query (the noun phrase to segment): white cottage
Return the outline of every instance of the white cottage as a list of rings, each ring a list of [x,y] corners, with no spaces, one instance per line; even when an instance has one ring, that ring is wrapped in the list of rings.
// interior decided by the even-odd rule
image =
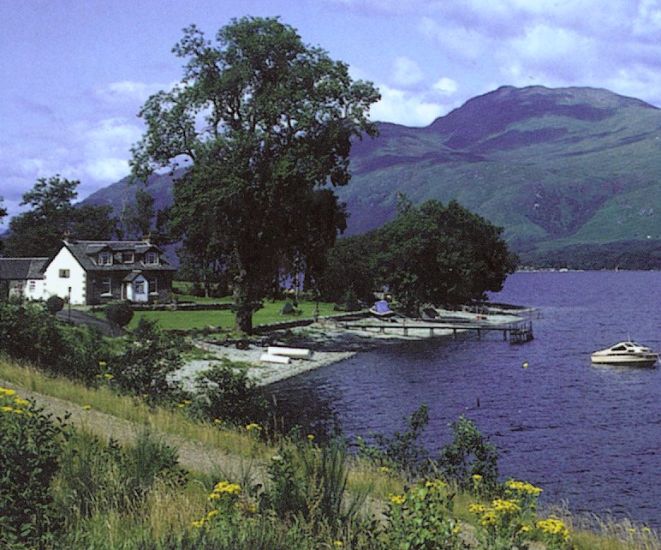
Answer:
[[[47,293],[70,298],[72,304],[96,304],[112,300],[127,300],[133,302],[145,302],[169,299],[171,292],[173,276],[176,270],[168,261],[162,250],[148,240],[132,241],[89,241],[65,240],[60,251],[44,266],[44,280]]]
[[[0,292],[10,297],[24,297],[28,299],[42,299],[45,295],[45,285],[42,271],[49,258],[0,258]]]

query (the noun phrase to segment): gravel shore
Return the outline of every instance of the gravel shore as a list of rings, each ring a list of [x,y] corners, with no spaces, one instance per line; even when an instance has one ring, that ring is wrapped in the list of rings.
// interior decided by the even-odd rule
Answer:
[[[345,360],[356,355],[359,351],[366,351],[384,344],[388,341],[417,340],[452,336],[453,331],[449,329],[434,329],[432,335],[428,327],[428,322],[407,319],[383,323],[383,329],[359,325],[374,325],[377,320],[369,317],[353,323],[351,329],[343,328],[340,323],[330,320],[323,320],[308,326],[274,333],[269,336],[268,343],[256,340],[250,341],[246,349],[240,349],[234,344],[221,344],[202,341],[198,341],[194,344],[220,360],[224,358],[234,361],[248,364],[248,376],[255,381],[258,386],[264,386],[322,367]],[[311,349],[314,353],[310,359],[293,359],[289,365],[271,363],[260,361],[260,356],[265,353],[268,345],[276,345]],[[210,368],[217,360],[211,359],[193,360],[185,364],[172,378],[183,381],[184,386],[191,387],[197,374]],[[517,319],[512,316],[494,315],[484,324],[497,324]],[[406,335],[402,329],[404,325],[407,329]]]

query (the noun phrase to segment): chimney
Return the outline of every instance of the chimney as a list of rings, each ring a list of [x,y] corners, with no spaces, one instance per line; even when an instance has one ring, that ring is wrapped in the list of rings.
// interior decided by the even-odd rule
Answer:
[[[142,240],[146,242],[147,244],[151,244],[151,233],[147,233],[146,235],[143,235]]]

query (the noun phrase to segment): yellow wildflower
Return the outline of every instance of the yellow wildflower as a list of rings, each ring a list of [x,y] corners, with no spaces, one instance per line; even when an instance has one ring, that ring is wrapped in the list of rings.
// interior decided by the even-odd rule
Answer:
[[[17,397],[14,400],[15,405],[22,406],[27,406],[31,403],[28,400]]]
[[[558,536],[565,540],[569,539],[569,530],[565,525],[563,521],[553,517],[546,519],[537,521],[537,527],[544,533],[548,535]]]
[[[333,546],[337,548],[341,548],[345,545],[344,544],[341,540],[334,540],[333,542]]]
[[[13,412],[13,407],[4,405],[6,406],[0,406],[0,411],[5,412]]]
[[[219,514],[219,511],[217,510],[212,510],[207,513],[206,520],[209,520]]]
[[[311,442],[315,439],[315,436],[312,434],[308,434],[307,437],[308,441]]]
[[[386,466],[382,466],[379,468],[379,472],[384,473],[390,473],[391,471],[392,470],[388,467]]]
[[[404,495],[394,495],[394,494],[389,496],[389,498],[390,502],[394,505],[402,505],[405,501],[406,499]]]
[[[98,364],[101,368],[103,368],[107,366],[107,362],[105,361],[99,361]]]
[[[221,424],[224,422],[220,419],[218,418],[214,418],[216,419],[213,419],[213,423],[216,424]]]
[[[241,493],[241,489],[240,485],[226,481],[222,481],[216,484],[212,492],[209,496],[209,500],[217,500],[221,498],[225,495],[238,495]]]
[[[493,510],[498,513],[505,513],[503,514],[511,513],[515,513],[520,511],[520,506],[516,502],[512,500],[500,499],[496,499],[492,501]]]
[[[471,476],[474,483],[476,484],[480,483],[483,479],[483,476],[479,474],[474,474]]]
[[[425,487],[429,489],[434,489],[438,490],[447,487],[447,484],[443,481],[439,479],[435,479],[437,480],[430,481],[426,481],[425,483]]]
[[[195,528],[200,528],[204,526],[205,520],[203,519],[199,519],[201,520],[195,520],[192,522],[192,526]]]
[[[496,525],[497,521],[497,517],[495,511],[492,509],[487,509],[482,515],[480,522],[483,526]]]
[[[453,535],[459,535],[461,532],[461,526],[458,524],[453,527],[452,532]]]
[[[82,406],[82,409],[86,411],[88,411],[93,407],[91,406],[92,405],[86,404]]]
[[[246,424],[245,428],[248,432],[257,431],[261,431],[262,429],[262,427],[258,424],[255,423],[251,423],[247,425]]]
[[[25,412],[21,409],[18,409],[14,408],[12,412],[19,415],[23,414]]]
[[[107,373],[102,376],[107,380],[112,380],[114,377],[115,376],[109,373]]]
[[[474,504],[470,504],[468,508],[469,512],[476,514],[481,514],[485,512],[486,508],[483,504],[473,503]]]
[[[0,387],[0,394],[1,394],[8,397],[14,396],[16,394],[15,390],[11,389],[8,388]]]
[[[542,489],[531,484],[526,482],[514,480],[509,480],[505,482],[505,487],[511,491],[517,492],[529,495],[535,496],[539,495],[542,491]]]
[[[532,530],[532,526],[528,524],[523,524],[520,529],[521,532],[526,533],[531,532]]]

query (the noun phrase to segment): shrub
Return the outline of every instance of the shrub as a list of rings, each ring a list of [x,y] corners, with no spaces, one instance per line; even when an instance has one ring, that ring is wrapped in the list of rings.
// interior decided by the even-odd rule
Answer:
[[[111,438],[107,445],[97,436],[84,432],[74,432],[63,451],[61,468],[57,478],[57,504],[74,526],[78,519],[110,511],[136,511],[158,480],[176,486],[182,486],[187,476],[178,466],[176,450],[156,439],[145,430],[139,434],[134,445],[123,448]]]
[[[63,299],[56,295],[54,295],[49,297],[46,301],[46,307],[49,312],[54,315],[63,309],[65,303]]]
[[[365,493],[355,493],[349,501],[346,489],[348,478],[346,446],[343,441],[335,439],[323,447],[318,447],[308,440],[293,443],[287,442],[280,447],[278,454],[272,457],[268,467],[269,483],[262,497],[263,507],[274,512],[282,520],[289,521],[298,517],[303,518],[312,526],[312,530],[317,531],[322,525],[335,535],[345,526],[357,520],[359,510],[366,498]]]
[[[418,441],[429,420],[427,405],[423,404],[407,420],[408,428],[403,432],[396,432],[390,437],[380,434],[374,434],[376,446],[369,446],[360,436],[357,440],[360,455],[381,466],[394,466],[400,469],[411,479],[419,478],[429,474],[434,468],[434,464],[427,450]]]
[[[454,494],[448,492],[448,486],[441,480],[432,480],[420,483],[408,489],[403,495],[391,495],[389,501],[386,514],[388,524],[386,529],[380,537],[385,548],[405,548],[413,550],[451,550],[465,548],[459,536],[461,529],[457,520],[452,517],[452,502]]]
[[[13,390],[0,387],[0,547],[6,548],[35,547],[45,547],[52,543],[60,525],[50,490],[51,481],[57,472],[62,445],[67,436],[67,430],[62,420],[55,421],[32,403],[17,396]]]
[[[134,312],[130,305],[125,302],[119,302],[117,303],[110,304],[106,307],[105,314],[109,321],[120,327],[125,327],[132,320]]]
[[[55,317],[47,313],[42,305],[36,303],[20,305],[5,303],[0,303],[0,349],[14,359],[27,360],[45,371],[80,379],[88,383],[92,381],[99,371],[98,360],[107,354],[106,346],[99,334],[86,327],[65,325],[58,322]]]
[[[181,397],[181,388],[179,384],[169,381],[167,376],[182,366],[182,360],[179,351],[168,336],[158,329],[156,322],[141,318],[137,326],[128,337],[126,347],[122,352],[111,359],[109,367],[116,383],[124,390],[131,393],[144,396],[152,403],[175,400]]]
[[[453,442],[442,449],[440,454],[439,465],[446,479],[456,482],[463,489],[470,489],[474,484],[476,479],[480,480],[480,492],[486,495],[494,493],[498,486],[498,454],[496,448],[485,439],[471,420],[461,416],[452,426],[454,437]]]
[[[260,422],[268,417],[268,404],[256,387],[255,382],[249,379],[245,371],[234,368],[229,360],[225,360],[220,364],[216,365],[198,375],[196,391],[198,398],[193,405],[192,410],[199,416],[208,420],[221,420],[237,425],[241,425],[253,422]]]

